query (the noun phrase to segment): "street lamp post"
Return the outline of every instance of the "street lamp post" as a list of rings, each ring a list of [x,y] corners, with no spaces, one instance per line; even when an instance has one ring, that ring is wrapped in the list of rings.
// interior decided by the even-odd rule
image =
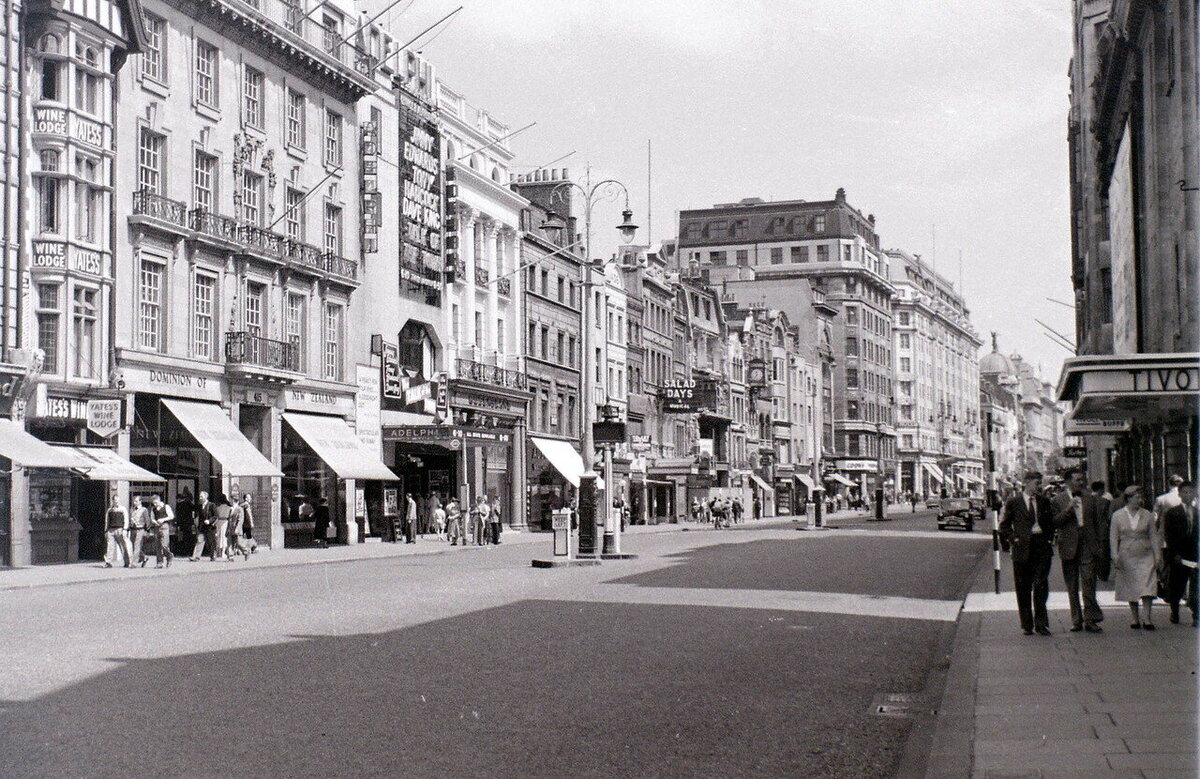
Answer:
[[[605,547],[619,549],[619,540],[614,535],[619,532],[619,520],[615,529],[611,516],[613,488],[610,473],[605,486],[605,499],[602,503],[597,500],[593,425],[596,420],[596,407],[592,377],[599,366],[594,365],[592,338],[593,271],[603,269],[605,262],[594,263],[591,254],[592,220],[594,207],[597,203],[614,200],[623,193],[624,199],[622,222],[617,227],[624,243],[629,244],[633,239],[638,226],[632,222],[632,212],[629,207],[629,192],[625,185],[613,179],[606,179],[593,184],[589,181],[582,185],[572,181],[563,181],[550,192],[549,202],[566,202],[566,193],[574,189],[582,196],[584,216],[584,277],[582,281],[583,297],[581,309],[582,331],[581,389],[585,393],[581,405],[582,420],[581,441],[581,453],[585,468],[579,488],[581,541],[584,516],[583,503],[585,496],[593,502],[590,509],[598,524],[603,524]],[[549,231],[561,230],[566,226],[553,215],[541,227]],[[600,558],[601,550],[593,533],[591,550],[580,548],[580,554],[590,553]],[[603,514],[597,511],[597,503],[605,507]]]
[[[878,439],[877,464],[877,479],[875,491],[875,520],[884,520],[886,517],[883,503],[884,491],[883,487],[884,471],[883,459],[884,457],[884,443],[885,437],[884,426],[882,422],[876,422],[876,431]]]

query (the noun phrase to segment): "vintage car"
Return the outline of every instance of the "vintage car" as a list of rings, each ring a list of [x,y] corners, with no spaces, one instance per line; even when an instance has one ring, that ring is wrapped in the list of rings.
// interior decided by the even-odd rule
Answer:
[[[986,503],[984,498],[978,497],[972,497],[967,499],[969,503],[972,517],[975,521],[984,522],[986,515]]]
[[[973,532],[974,520],[973,511],[970,502],[967,498],[951,498],[942,500],[938,508],[938,515],[937,526],[938,530],[954,527],[963,529],[969,532]]]
[[[940,508],[941,498],[936,496],[929,498],[925,501],[925,507],[928,509],[936,509]]]

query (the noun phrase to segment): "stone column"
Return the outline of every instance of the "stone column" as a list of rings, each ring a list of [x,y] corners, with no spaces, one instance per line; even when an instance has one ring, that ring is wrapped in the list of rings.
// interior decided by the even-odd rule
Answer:
[[[271,485],[268,522],[269,528],[268,546],[273,549],[284,549],[284,530],[282,520],[282,478],[274,477],[269,479]],[[285,392],[279,392],[279,402],[277,407],[269,410],[268,415],[270,452],[267,456],[270,461],[282,470],[282,409]]]
[[[502,354],[498,354],[498,337],[495,326],[499,309],[496,275],[497,260],[496,255],[496,240],[501,226],[497,221],[485,220],[482,241],[482,261],[479,266],[485,268],[488,274],[488,285],[482,288],[485,300],[484,307],[485,314],[484,329],[486,344],[479,345],[487,352],[496,352],[496,364],[506,368]]]
[[[514,427],[513,431],[511,457],[512,477],[511,482],[512,486],[511,515],[509,519],[510,527],[524,529],[528,528],[527,505],[527,431],[526,422],[522,418]]]

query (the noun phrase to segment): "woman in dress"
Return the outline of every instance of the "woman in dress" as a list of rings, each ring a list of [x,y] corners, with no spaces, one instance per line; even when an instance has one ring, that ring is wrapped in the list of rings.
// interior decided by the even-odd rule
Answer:
[[[1133,618],[1132,629],[1155,630],[1151,617],[1151,607],[1157,592],[1157,571],[1162,565],[1162,547],[1155,525],[1154,515],[1143,507],[1145,499],[1140,486],[1128,486],[1124,492],[1125,504],[1113,514],[1110,526],[1110,544],[1112,556],[1112,570],[1115,574],[1115,596],[1117,600],[1128,602]],[[1144,619],[1139,618],[1139,599],[1144,613]]]

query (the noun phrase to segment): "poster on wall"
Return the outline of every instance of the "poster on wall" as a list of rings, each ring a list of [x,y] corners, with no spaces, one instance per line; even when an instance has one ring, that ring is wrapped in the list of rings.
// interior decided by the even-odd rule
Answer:
[[[373,366],[358,364],[356,368],[357,392],[355,396],[355,428],[358,439],[370,451],[378,453],[382,451],[379,369]]]
[[[426,105],[411,95],[400,92],[399,154],[401,183],[400,218],[402,244],[400,269],[401,281],[410,285],[440,287],[443,267],[443,197],[441,163],[441,141],[436,119]]]

